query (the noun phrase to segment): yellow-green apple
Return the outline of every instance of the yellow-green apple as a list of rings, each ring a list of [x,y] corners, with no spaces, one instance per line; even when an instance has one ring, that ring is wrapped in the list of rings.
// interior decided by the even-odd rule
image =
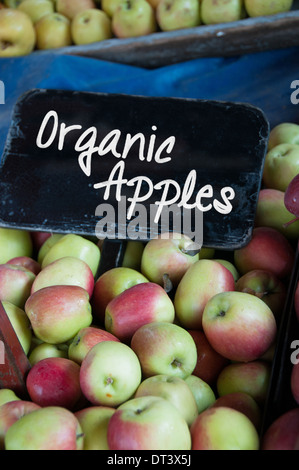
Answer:
[[[212,259],[202,259],[191,265],[179,283],[174,296],[174,304],[177,318],[182,326],[189,329],[202,329],[202,316],[205,305],[209,299],[218,293],[225,291],[233,291],[235,288],[235,283],[233,275],[226,267]]]
[[[132,397],[140,383],[142,375],[141,371],[141,367],[137,356],[129,346],[117,341],[102,341],[94,346],[87,354],[83,360],[80,369],[80,382],[82,391],[87,400],[94,405],[101,405],[115,407],[119,405]]]
[[[147,0],[150,5],[154,8],[157,8],[158,4],[162,1],[160,0]]]
[[[282,122],[271,129],[269,136],[268,143],[268,150],[270,150],[274,147],[278,145],[286,143],[289,144],[295,144],[299,145],[299,124],[291,122]]]
[[[98,246],[92,241],[82,236],[70,233],[65,235],[57,240],[54,244],[48,251],[45,256],[41,264],[42,268],[46,267],[46,266],[54,261],[63,257],[68,256],[76,257],[87,263],[95,277],[99,266],[100,260],[100,250]]]
[[[16,394],[16,393],[14,390],[6,388],[2,388],[4,389],[0,389],[0,407],[4,404],[9,402],[11,401],[22,400]]]
[[[193,256],[188,253],[188,248],[193,246],[193,242],[188,236],[177,233],[164,233],[162,235],[152,239],[145,245],[141,261],[141,272],[151,281],[159,284],[164,287],[166,279],[165,278],[169,279],[172,287],[176,287],[188,268],[199,259],[198,253]]]
[[[112,38],[111,20],[107,14],[103,11],[99,9],[92,8],[83,11],[76,14],[71,23],[71,31],[73,43],[76,45],[83,45],[97,42]]]
[[[77,13],[83,11],[87,9],[96,8],[95,2],[92,0],[56,0],[56,11],[61,14],[72,20]]]
[[[255,218],[255,225],[258,227],[265,226],[274,228],[282,233],[287,238],[291,241],[298,240],[299,236],[299,220],[289,225],[285,225],[294,219],[294,215],[286,209],[284,200],[285,192],[271,188],[265,188],[260,190],[257,204],[257,208]]]
[[[261,438],[261,450],[265,451],[266,450],[299,450],[299,407],[296,407],[285,412],[274,420],[269,426],[266,430]]]
[[[276,189],[281,191],[285,191],[291,181],[299,172],[299,145],[287,143],[283,143],[276,146],[267,152],[264,165],[263,174],[263,182],[266,188]]]
[[[57,285],[43,288],[37,291],[30,296],[26,302],[25,307],[25,311],[30,321],[35,336],[41,340],[53,344],[59,344],[68,341],[74,337],[80,329],[91,325],[92,319],[91,306],[89,302],[89,295],[87,291],[81,287],[77,286],[71,286]]]
[[[154,8],[145,0],[123,0],[115,11],[112,18],[112,30],[115,36],[119,38],[126,38],[144,36],[153,33],[157,30],[157,23]]]
[[[144,396],[158,396],[168,401],[178,410],[189,426],[193,423],[198,414],[197,404],[194,396],[190,388],[184,380],[178,377],[166,375],[158,375],[160,374],[144,379],[138,387],[134,396],[136,398]]]
[[[191,437],[188,425],[178,410],[168,401],[160,397],[150,396],[145,396],[131,399],[119,406],[110,419],[107,434],[109,450],[161,450],[165,451],[170,450],[191,450]]]
[[[6,264],[0,264],[0,301],[7,301],[23,309],[26,301],[29,296],[31,291],[32,285],[36,277],[34,273],[24,267],[5,263]]]
[[[80,375],[80,366],[70,359],[61,357],[50,357],[41,360],[32,366],[26,378],[26,387],[31,400],[35,403],[43,407],[50,406],[60,406],[68,409],[73,410],[81,398],[82,394],[80,386],[79,373]]]
[[[194,341],[196,346],[197,352],[197,362],[192,374],[198,377],[211,386],[215,385],[217,378],[220,372],[229,362],[229,360],[221,355],[216,351],[212,347],[206,337],[205,333],[201,330],[188,330]]]
[[[105,330],[101,328],[94,326],[89,326],[91,327],[82,328],[74,338],[70,341],[68,348],[68,357],[80,365],[87,354],[93,346],[103,341],[120,341],[117,337]]]
[[[126,267],[130,268],[141,271],[141,261],[144,248],[144,244],[142,241],[132,240],[128,240],[126,246],[124,255],[122,263],[122,267]]]
[[[272,15],[289,11],[291,8],[294,0],[244,0],[245,6],[247,12],[250,17],[256,17]]]
[[[204,332],[211,346],[220,354],[233,361],[242,361],[246,362],[255,360],[264,354],[270,347],[276,338],[277,326],[274,314],[265,302],[259,298],[250,294],[243,292],[233,291],[235,292],[224,292],[216,295],[208,301],[204,310],[202,322]]]
[[[259,432],[261,424],[262,416],[262,411],[260,407],[252,396],[245,392],[232,392],[217,398],[212,405],[214,407],[227,407],[232,408],[245,414],[252,422]]]
[[[200,3],[198,0],[161,0],[156,8],[156,15],[157,21],[159,26],[162,31],[170,31],[175,30],[195,27],[201,24],[201,20]]]
[[[292,270],[295,256],[293,247],[288,239],[279,231],[271,227],[257,227],[253,229],[252,237],[248,244],[234,251],[234,262],[238,270],[242,275],[250,271],[257,269],[265,270],[271,272],[280,279],[283,279],[290,275]]]
[[[25,0],[4,0],[4,3],[5,7],[11,8],[13,9],[17,8],[19,4],[23,1]]]
[[[83,450],[109,450],[107,439],[107,433],[109,420],[116,410],[112,407],[102,406],[94,406],[96,405],[84,408],[74,413],[80,424],[84,435],[84,445]]]
[[[21,256],[25,256],[32,257],[33,247],[31,237],[29,232],[24,230],[12,229],[4,228],[0,228],[0,263],[2,264],[7,262],[12,258]]]
[[[0,9],[0,58],[24,56],[29,54],[34,50],[36,42],[36,35],[33,23],[28,15],[16,9],[8,8]]]
[[[236,291],[249,293],[256,296],[263,300],[269,307],[273,313],[277,321],[279,321],[281,317],[285,303],[287,291],[286,284],[279,279],[273,272],[261,269],[254,269],[242,275],[236,283]]]
[[[144,378],[159,374],[176,376],[184,379],[193,372],[196,364],[197,356],[196,346],[192,337],[183,327],[169,322],[153,322],[142,326],[134,333],[131,342],[131,347],[138,357],[140,362]]]
[[[32,348],[28,357],[29,361],[32,366],[41,360],[46,358],[53,357],[59,357],[68,358],[68,346],[65,344],[51,344],[43,342],[39,344]]]
[[[30,349],[31,344],[32,334],[31,324],[24,310],[8,301],[2,301],[2,305],[14,330],[23,349],[26,355],[27,355]]]
[[[225,259],[215,259],[214,257],[214,260],[220,263],[228,269],[230,270],[234,278],[235,282],[239,279],[240,275],[234,264],[230,261]]]
[[[110,301],[105,310],[105,329],[120,339],[121,342],[129,343],[134,333],[143,325],[154,322],[173,322],[175,318],[175,314],[173,302],[163,288],[159,285],[153,282],[147,282],[138,284],[127,289]]]
[[[41,18],[47,14],[55,12],[54,11],[54,5],[52,1],[48,0],[23,0],[18,7],[18,10],[22,11],[28,15],[31,19],[34,25],[40,18]]]
[[[201,19],[204,24],[215,24],[231,22],[238,21],[244,18],[246,14],[243,0],[201,0]]]
[[[42,265],[43,260],[46,255],[52,246],[60,239],[64,236],[63,234],[55,233],[51,234],[48,235],[50,236],[44,236],[46,237],[41,236],[41,240],[39,239],[38,243],[39,247],[37,255],[37,260],[40,265]]]
[[[299,405],[299,362],[292,365],[291,376],[291,392],[294,399],[297,404]]]
[[[140,283],[149,282],[145,276],[144,276],[138,271],[134,269],[125,267],[115,267],[103,273],[95,282],[93,294],[91,301],[94,318],[98,320],[102,324],[104,324],[105,314],[106,307],[111,300],[125,290]]]
[[[48,406],[31,412],[22,417],[10,426],[5,436],[5,450],[83,450],[83,443],[84,439],[81,427],[74,413],[62,407],[58,407]]]
[[[21,266],[29,270],[36,275],[40,272],[41,268],[40,264],[34,259],[30,257],[25,256],[21,256],[19,257],[15,257],[7,261],[7,264],[9,264],[17,266]]]
[[[71,22],[68,18],[63,15],[56,12],[56,11],[54,12],[43,16],[40,20],[35,23],[36,41],[36,48],[39,50],[48,50],[66,47],[72,44],[71,29]]]
[[[101,8],[111,19],[113,16],[113,15],[118,7],[125,1],[123,0],[102,0],[101,3]]]
[[[45,287],[57,285],[73,285],[82,287],[87,291],[90,297],[92,296],[94,285],[94,276],[88,264],[82,260],[78,258],[70,256],[65,256],[54,261],[43,268],[33,281],[31,289],[31,294]]]
[[[260,442],[258,433],[254,425],[246,415],[232,408],[226,407],[212,407],[200,413],[191,427],[192,450],[259,450],[259,446]]]
[[[217,380],[217,394],[220,396],[236,392],[243,392],[249,394],[256,401],[258,405],[263,406],[265,402],[269,385],[271,372],[271,364],[265,361],[258,360],[249,362],[232,363],[226,366],[220,373]]]
[[[215,250],[216,249],[203,246],[200,251],[199,254],[199,259],[209,259],[214,258],[215,252]]]
[[[17,400],[15,401],[11,401],[4,404],[0,407],[0,450],[5,450],[4,439],[5,441],[5,436],[10,426],[23,416],[36,410],[42,408],[38,404],[25,400]]]
[[[216,399],[215,394],[211,386],[200,378],[192,374],[185,379],[186,383],[189,387],[192,392],[196,402],[197,408],[198,413],[200,413],[211,406],[212,406]]]

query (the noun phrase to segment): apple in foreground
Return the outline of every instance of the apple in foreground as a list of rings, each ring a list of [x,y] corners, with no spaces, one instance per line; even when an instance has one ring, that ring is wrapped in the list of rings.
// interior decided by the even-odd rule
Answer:
[[[267,304],[257,297],[247,293],[234,291],[235,292],[224,292],[216,295],[208,301],[204,310],[202,319],[203,329],[208,340],[212,347],[221,355],[233,361],[249,362],[254,360],[266,353],[276,338],[277,328],[275,317]]]
[[[87,9],[95,8],[96,6],[94,1],[92,0],[56,0],[56,11],[61,14],[72,20],[77,13],[83,11]]]
[[[142,375],[141,371],[141,367],[137,356],[130,347],[120,342],[114,341],[104,341],[95,345],[87,354],[80,367],[80,383],[82,392],[89,402],[95,405],[99,405],[115,407],[119,405],[132,397],[140,383]]]
[[[106,308],[105,315],[105,329],[117,337],[123,342],[128,343],[138,328],[148,323],[157,322],[174,322],[175,314],[173,303],[163,288],[158,284],[151,282],[147,282],[138,284],[127,289],[109,302]]]
[[[259,360],[249,362],[247,363],[232,363],[225,367],[221,372],[218,377],[216,386],[218,395],[219,397],[236,392],[243,392],[248,394],[256,401],[258,405],[264,405],[266,398],[270,380],[271,368],[271,364],[265,361]]]
[[[0,301],[7,301],[23,309],[26,301],[29,296],[31,292],[31,288],[36,276],[33,272],[22,266],[19,266],[6,263],[7,264],[0,264]]]
[[[80,424],[84,435],[84,445],[83,450],[109,450],[107,439],[108,424],[111,417],[115,413],[115,408],[103,406],[93,406],[84,408],[74,413]]]
[[[260,428],[262,416],[261,408],[254,399],[254,398],[247,393],[243,392],[233,392],[228,394],[221,396],[216,399],[212,405],[214,407],[223,407],[223,406],[235,409],[241,412],[247,416],[252,422],[258,431]]]
[[[0,58],[24,56],[29,54],[33,51],[35,46],[36,36],[33,23],[27,14],[15,9],[5,8],[0,10]],[[8,254],[4,252],[4,257]],[[8,229],[0,229],[3,230],[10,230]]]
[[[212,407],[200,413],[191,427],[192,450],[259,450],[259,436],[255,427],[248,417],[239,411],[228,407]]]
[[[178,377],[166,375],[156,375],[143,380],[137,389],[135,394],[135,398],[145,396],[158,396],[170,402],[180,413],[186,421],[189,427],[193,422],[198,414],[197,404],[194,396],[188,384],[182,379]]]
[[[91,327],[82,328],[72,340],[69,344],[68,349],[68,357],[80,365],[85,357],[92,347],[99,343],[103,341],[120,341],[117,337],[105,330],[94,326],[89,326]]]
[[[299,144],[282,143],[272,148],[266,155],[263,172],[263,182],[265,187],[285,191],[292,180],[299,172]]]
[[[201,24],[201,19],[200,8],[201,6],[199,0],[161,0],[156,8],[156,13],[157,21],[159,26],[162,31],[169,31],[182,29],[195,27]]]
[[[215,3],[215,0],[201,0],[201,18],[203,23],[208,24],[214,24],[231,22],[235,21],[239,21],[245,17],[245,11],[244,4],[243,0],[217,0]]]
[[[294,399],[299,406],[299,362],[294,364],[293,364],[291,372],[291,392]]]
[[[30,349],[32,337],[32,333],[31,324],[25,312],[22,308],[18,307],[10,302],[6,301],[2,301],[2,305],[12,326],[23,349],[26,355],[27,355]]]
[[[197,406],[198,413],[200,413],[211,406],[215,403],[216,397],[214,392],[210,385],[205,382],[200,378],[192,374],[185,379],[186,384],[188,385],[192,392],[196,402]]]
[[[23,0],[18,7],[18,10],[23,12],[27,14],[31,19],[34,25],[40,18],[41,18],[47,14],[55,12],[54,11],[54,6],[53,1],[49,0]]]
[[[289,122],[282,122],[277,125],[271,129],[269,136],[268,143],[268,150],[270,150],[274,147],[278,145],[286,143],[289,144],[294,144],[299,145],[299,125],[295,123]]]
[[[83,11],[76,14],[71,23],[71,32],[74,45],[83,45],[101,41],[112,38],[111,20],[105,12],[101,10],[92,8]]]
[[[186,422],[180,413],[170,402],[160,397],[149,396],[145,396],[131,399],[119,406],[110,419],[107,434],[109,450],[187,450],[191,450],[191,438],[189,428]]]
[[[196,364],[197,358],[197,352],[195,343],[191,335],[182,326],[167,322],[154,322],[141,326],[134,334],[131,341],[131,347],[138,357],[140,362],[144,378],[160,374],[175,376],[183,379],[192,374]]]
[[[71,286],[57,285],[43,288],[32,294],[25,303],[25,311],[30,321],[34,333],[37,338],[45,342],[52,344],[57,344],[64,343],[74,337],[80,329],[91,325],[92,319],[91,307],[89,301],[89,295],[87,291],[81,287],[77,286]]]
[[[112,19],[112,30],[115,36],[119,38],[124,38],[137,37],[154,33],[157,29],[157,24],[154,10],[150,4],[145,0],[129,0],[121,2],[114,12]]]
[[[71,25],[70,20],[66,17],[60,14],[55,11],[55,12],[46,15],[41,18],[35,23],[36,39],[36,48],[40,50],[48,50],[66,47],[72,44],[71,29]]]
[[[189,329],[202,329],[202,317],[205,306],[208,300],[215,295],[224,291],[233,291],[235,288],[235,282],[232,273],[220,263],[211,259],[201,259],[190,266],[189,268],[179,283],[174,296],[174,304],[177,318],[182,326]]]
[[[50,406],[36,410],[22,417],[9,428],[5,436],[5,450],[82,450],[84,441],[81,427],[77,419],[71,411],[61,407],[54,407]]]
[[[299,408],[297,407],[288,411],[287,411],[273,421],[266,431],[262,437],[261,444],[261,450],[299,450]]]
[[[3,264],[10,260],[12,258],[22,256],[26,256],[31,257],[33,252],[33,246],[31,237],[29,232],[23,230],[3,228],[0,228],[0,263]],[[1,26],[1,11],[0,13],[0,28]]]
[[[289,11],[291,8],[294,0],[278,0],[280,1],[266,0],[261,1],[259,0],[245,0],[245,7],[247,12],[250,17],[255,17],[272,15]]]

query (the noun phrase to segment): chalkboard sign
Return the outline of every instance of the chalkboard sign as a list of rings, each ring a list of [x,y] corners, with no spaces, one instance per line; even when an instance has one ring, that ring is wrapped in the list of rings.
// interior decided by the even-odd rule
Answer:
[[[193,237],[194,241],[215,248],[233,249],[245,245],[251,237],[269,132],[269,123],[261,110],[248,104],[190,99],[151,97],[44,89],[34,89],[21,96],[16,104],[0,167],[0,226],[5,227],[91,235],[114,240],[137,239],[148,240],[160,232],[179,231]]]

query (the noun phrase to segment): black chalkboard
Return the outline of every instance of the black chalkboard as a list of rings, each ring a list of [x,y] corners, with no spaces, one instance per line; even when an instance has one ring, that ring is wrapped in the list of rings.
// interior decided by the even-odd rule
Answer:
[[[176,208],[180,215],[181,231],[189,235],[198,232],[200,219],[204,245],[216,248],[233,249],[245,245],[251,237],[269,132],[269,123],[261,110],[248,104],[189,99],[152,97],[42,89],[34,89],[21,96],[15,106],[0,168],[0,225],[4,227],[93,235],[101,224],[104,231],[109,227],[108,239],[150,239],[152,234],[151,210],[156,210],[166,188],[169,207],[165,206],[161,213],[168,215],[170,230],[177,228],[177,213],[171,212],[170,208]],[[142,207],[128,219],[127,215],[137,188]],[[157,231],[164,231],[165,223],[158,219]],[[105,184],[109,179],[114,181],[109,190]]]

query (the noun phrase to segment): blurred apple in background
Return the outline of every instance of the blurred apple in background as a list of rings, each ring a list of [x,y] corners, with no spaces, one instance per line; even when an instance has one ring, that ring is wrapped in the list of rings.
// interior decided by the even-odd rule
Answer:
[[[14,330],[23,349],[26,355],[27,355],[30,349],[31,344],[32,334],[31,324],[24,310],[21,308],[7,301],[1,301],[2,305]]]
[[[112,18],[112,30],[115,36],[119,38],[124,38],[137,37],[154,33],[157,29],[156,19],[154,10],[150,4],[145,0],[129,0],[121,2],[114,12]]]
[[[127,240],[125,251],[122,263],[122,267],[126,267],[141,271],[141,261],[144,248],[144,243],[140,241],[137,241]]]
[[[175,317],[175,312],[173,303],[163,288],[158,284],[151,282],[147,282],[138,284],[127,289],[109,302],[105,311],[105,329],[117,337],[123,342],[128,343],[137,329],[146,324],[153,322],[173,322]]]
[[[217,2],[214,0],[201,0],[201,14],[202,22],[206,24],[214,24],[225,23],[229,22],[238,21],[242,19],[246,16],[244,5],[244,0],[217,0]]]
[[[138,357],[140,362],[144,378],[158,374],[162,374],[176,376],[184,379],[193,372],[196,364],[197,356],[196,346],[192,337],[185,329],[175,324],[167,322],[154,322],[141,326],[134,334],[131,341],[131,347]]]
[[[41,268],[40,264],[34,259],[30,257],[24,256],[19,256],[21,257],[16,257],[11,259],[7,261],[7,264],[18,266],[21,266],[27,269],[36,275],[40,272]]]
[[[68,46],[72,44],[71,29],[71,23],[69,19],[61,14],[55,12],[43,16],[40,20],[35,23],[36,39],[36,48],[39,50],[48,50],[55,49]]]
[[[2,264],[7,262],[12,258],[21,256],[25,256],[32,257],[33,247],[31,237],[29,232],[21,230],[16,229],[0,228],[0,263]]]
[[[294,399],[297,404],[299,405],[299,362],[297,363],[292,365],[291,378],[291,384],[290,382],[291,388],[291,392]]]
[[[14,8],[12,9],[19,7],[17,6],[25,0],[4,0],[3,2],[5,6],[9,8]]]
[[[268,150],[270,150],[274,147],[278,145],[286,143],[289,144],[295,144],[299,145],[299,125],[295,123],[291,122],[282,122],[272,128],[269,135],[268,144]]]
[[[82,361],[93,346],[103,341],[120,341],[118,338],[105,330],[94,326],[89,326],[91,327],[82,328],[69,344],[68,349],[68,357],[74,361],[81,365]]]
[[[78,286],[71,286],[57,285],[43,288],[32,294],[25,303],[25,311],[30,321],[31,326],[36,337],[41,340],[53,344],[58,344],[63,343],[73,338],[78,332],[82,328],[90,326],[92,319],[91,307],[89,301],[89,295],[86,290]]]
[[[170,31],[175,30],[195,27],[201,24],[200,3],[198,0],[161,0],[156,8],[156,15],[157,21],[159,26],[162,31]]]
[[[208,301],[204,309],[202,322],[204,331],[207,338],[212,347],[221,355],[233,361],[242,361],[246,362],[256,360],[268,350],[276,338],[277,328],[275,317],[267,304],[257,297],[247,293],[234,291],[235,292],[224,292],[216,295]]]
[[[182,378],[166,375],[156,375],[143,380],[137,389],[134,397],[136,398],[144,396],[158,396],[170,402],[179,412],[186,421],[189,427],[193,422],[198,414],[197,404],[194,396],[188,384]]]
[[[124,3],[124,0],[101,0],[101,8],[111,19],[113,16],[113,15],[118,7],[122,4],[120,3]]]
[[[283,143],[274,147],[270,150],[266,154],[263,172],[263,182],[265,187],[275,189],[282,191],[285,191],[292,180],[299,172],[299,145],[287,143]]]
[[[289,11],[291,8],[294,0],[275,0],[277,1],[269,0],[245,0],[245,7],[247,12],[250,17],[255,17],[272,15]]]
[[[215,394],[213,390],[210,385],[205,382],[200,378],[192,374],[185,379],[184,380],[191,390],[195,399],[197,405],[197,409],[198,413],[200,413],[211,406],[215,402],[216,398]]]
[[[96,8],[95,2],[92,0],[56,0],[56,11],[61,14],[72,20],[77,13],[83,11],[87,9]]]
[[[27,14],[31,19],[34,25],[39,19],[40,19],[47,14],[54,13],[54,4],[52,1],[48,0],[23,0],[18,7],[18,10],[23,12]]]
[[[248,417],[244,414],[232,408],[226,407],[212,407],[204,411],[199,415],[191,427],[192,450],[259,450],[259,436],[255,427]]]
[[[90,407],[84,408],[74,413],[80,424],[84,435],[84,445],[83,450],[109,450],[107,439],[108,424],[111,417],[115,413],[115,408],[108,407],[102,406],[92,406]]]
[[[259,432],[262,418],[262,410],[261,408],[254,399],[254,398],[247,393],[243,392],[232,392],[217,398],[212,405],[214,407],[227,407],[232,408],[243,413],[249,418]]]
[[[32,21],[28,15],[18,10],[9,8],[0,9],[0,58],[24,56],[29,54],[34,50],[36,38],[36,35]]]
[[[38,253],[41,247],[47,239],[47,238],[51,237],[51,233],[46,231],[31,231],[30,234],[32,240],[34,255]]]
[[[28,358],[31,365],[32,366],[41,360],[52,357],[59,357],[68,358],[68,346],[65,344],[51,344],[42,342],[42,343],[37,345],[33,347],[30,351]]]
[[[98,9],[88,9],[78,13],[75,16],[72,20],[71,27],[72,40],[75,45],[81,45],[88,44],[101,41],[112,38],[111,20],[106,13]]]
[[[31,288],[36,277],[33,272],[21,266],[17,266],[9,264],[0,264],[0,301],[7,301],[23,309],[26,301],[29,296],[30,296]]]
[[[161,450],[165,451],[170,450],[191,450],[191,438],[189,428],[185,420],[172,404],[163,398],[151,396],[145,396],[132,399],[120,405],[110,419],[108,426],[108,445],[110,450]]]
[[[71,411],[61,407],[45,407],[34,411],[22,417],[13,424],[8,430],[5,437],[5,450],[82,450],[84,438],[81,427],[77,419]]]
[[[141,367],[137,356],[133,350],[128,346],[120,342],[114,341],[102,341],[94,346],[87,354],[83,360],[80,369],[80,383],[83,394],[91,404],[115,407],[119,405],[132,397],[141,381]]]
[[[265,432],[261,440],[261,450],[299,450],[299,407],[292,409],[287,411],[273,421],[272,423]]]
[[[235,289],[235,282],[232,273],[220,263],[210,259],[202,259],[191,265],[179,283],[175,293],[174,304],[177,318],[182,326],[189,329],[202,329],[202,316],[204,308],[208,300],[219,292],[227,291],[231,291]]]

